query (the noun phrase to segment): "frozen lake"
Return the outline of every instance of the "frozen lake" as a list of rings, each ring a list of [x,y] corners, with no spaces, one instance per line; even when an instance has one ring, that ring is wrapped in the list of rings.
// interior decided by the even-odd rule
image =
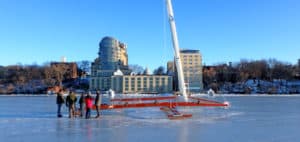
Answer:
[[[73,119],[67,118],[67,109],[63,108],[64,118],[56,118],[56,111],[55,96],[48,97],[44,96],[39,97],[5,96],[0,96],[0,137],[1,141],[10,142],[20,142],[24,141],[37,142],[76,142],[74,141],[83,142],[144,142],[162,141],[181,142],[218,142],[216,141],[228,142],[298,142],[300,131],[300,96],[227,96],[226,100],[230,102],[232,106],[228,109],[218,108],[180,108],[181,112],[186,112],[194,114],[191,119],[181,120],[171,120],[167,119],[164,113],[157,108],[138,109],[116,110],[103,111],[100,119],[92,119],[88,120],[79,118]]]

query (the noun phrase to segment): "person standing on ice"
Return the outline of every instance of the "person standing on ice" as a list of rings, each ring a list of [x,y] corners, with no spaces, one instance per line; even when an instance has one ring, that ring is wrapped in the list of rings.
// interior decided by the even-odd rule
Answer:
[[[98,90],[96,93],[96,96],[94,104],[96,108],[97,114],[95,118],[99,118],[100,117],[100,113],[101,99],[100,93]]]
[[[70,92],[66,99],[66,105],[69,109],[69,118],[71,118],[75,117],[75,113],[76,109],[75,111],[75,106],[77,99],[77,98],[74,92],[72,91],[70,91]]]
[[[57,94],[56,100],[57,108],[58,106],[57,113],[57,117],[62,117],[61,110],[62,107],[65,101],[63,95],[62,90],[59,90]]]
[[[93,106],[92,100],[93,100],[89,92],[88,94],[85,98],[86,110],[86,119],[89,119],[91,115],[91,110]]]
[[[81,117],[83,117],[84,107],[85,102],[84,101],[85,97],[84,93],[81,94],[78,104],[79,102],[80,116]]]

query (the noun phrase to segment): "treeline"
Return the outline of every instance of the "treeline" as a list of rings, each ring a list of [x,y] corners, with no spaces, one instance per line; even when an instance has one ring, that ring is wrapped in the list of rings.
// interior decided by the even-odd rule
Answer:
[[[274,59],[270,59],[268,60],[254,60],[256,61],[248,60],[242,60],[239,62],[232,64],[233,63],[225,64],[220,64],[213,66],[205,66],[203,70],[203,82],[205,88],[210,88],[223,85],[223,84],[228,82],[233,83],[244,82],[250,79],[257,79],[261,80],[272,81],[276,79],[285,80],[293,80],[300,79],[300,69],[299,65],[294,65]]]
[[[129,69],[133,72],[138,75],[144,75],[151,74],[149,70],[147,69],[149,68],[145,68],[139,65],[135,64],[131,64],[130,66],[129,64]],[[153,70],[152,74],[155,75],[166,75],[167,73],[167,72],[163,66],[159,66],[159,67]]]
[[[294,65],[273,59],[267,60],[241,60],[240,62],[225,64],[219,64],[212,66],[203,66],[203,79],[204,89],[217,88],[227,83],[242,83],[250,79],[264,80],[268,81],[279,80],[286,80],[291,81],[300,79],[300,69],[299,65]],[[71,72],[63,66],[50,66],[50,63],[42,66],[36,65],[22,65],[4,66],[0,66],[0,94],[15,93],[44,93],[50,87],[63,85],[65,87],[70,88],[68,87],[83,89],[88,89],[88,82],[83,82],[77,79],[72,78]],[[77,62],[77,72],[79,77],[90,69],[90,62],[86,61]],[[146,74],[147,70],[137,65],[131,65],[131,70],[141,74]],[[159,67],[153,71],[153,74],[160,75],[167,74],[164,67]]]
[[[38,65],[18,65],[4,66],[0,66],[0,94],[19,93],[44,93],[50,87],[56,86],[60,86],[64,83],[68,87],[76,87],[73,83],[76,79],[72,78],[72,72],[63,66],[50,66],[50,64],[46,64],[42,66]],[[86,63],[82,61],[79,65],[80,65],[77,71],[79,76],[84,74],[86,67]],[[86,85],[85,88],[89,88]]]

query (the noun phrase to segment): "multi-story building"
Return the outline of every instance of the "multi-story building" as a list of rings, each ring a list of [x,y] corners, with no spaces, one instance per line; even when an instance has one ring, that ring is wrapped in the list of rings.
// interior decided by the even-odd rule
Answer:
[[[202,57],[199,50],[181,50],[180,53],[181,62],[184,76],[185,84],[188,91],[189,92],[199,92],[203,90],[203,86],[202,69]],[[177,80],[177,75],[175,66],[174,62],[168,62],[168,73],[173,73],[175,78],[174,79],[175,88],[176,88]]]
[[[300,59],[299,60],[298,58],[297,69],[295,76],[296,78],[300,79]]]
[[[116,75],[112,77],[112,87],[114,91],[125,93],[168,93],[172,92],[173,87],[172,86],[172,76],[162,75],[126,75],[120,76]]]
[[[128,61],[127,48],[125,44],[111,37],[104,37],[101,41],[99,45],[99,53],[98,53],[100,61],[100,69],[103,70],[118,70],[116,69],[125,70],[123,71],[128,70]]]
[[[165,75],[160,76],[146,75],[132,75],[131,71],[128,66],[128,60],[127,49],[126,45],[111,37],[104,37],[101,41],[99,45],[99,51],[98,56],[92,64],[91,69],[90,90],[106,90],[113,89],[117,93],[163,93],[172,92],[172,77]]]
[[[104,37],[99,44],[99,49],[98,56],[92,64],[91,69],[91,75],[90,88],[92,89],[107,90],[111,89],[111,76],[113,76],[114,72],[119,69],[126,75],[130,74],[131,72],[128,67],[128,61],[127,48],[125,44],[111,37]]]

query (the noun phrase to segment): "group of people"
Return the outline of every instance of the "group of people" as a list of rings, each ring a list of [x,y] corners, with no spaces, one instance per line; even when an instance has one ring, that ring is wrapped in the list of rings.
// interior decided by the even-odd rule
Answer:
[[[78,102],[79,106],[79,108],[77,111],[76,106],[77,98],[76,94],[72,91],[71,90],[66,98],[64,98],[63,94],[63,90],[60,90],[57,94],[56,103],[58,107],[57,113],[57,117],[63,117],[62,113],[61,112],[62,106],[65,104],[69,111],[69,118],[73,118],[77,116],[83,117],[84,112],[85,110],[85,118],[87,119],[91,118],[91,110],[95,105],[96,111],[97,113],[96,118],[99,118],[100,116],[101,97],[99,91],[96,92],[96,97],[94,98],[91,95],[91,93],[82,93],[80,97]],[[94,99],[94,103],[93,102]]]

